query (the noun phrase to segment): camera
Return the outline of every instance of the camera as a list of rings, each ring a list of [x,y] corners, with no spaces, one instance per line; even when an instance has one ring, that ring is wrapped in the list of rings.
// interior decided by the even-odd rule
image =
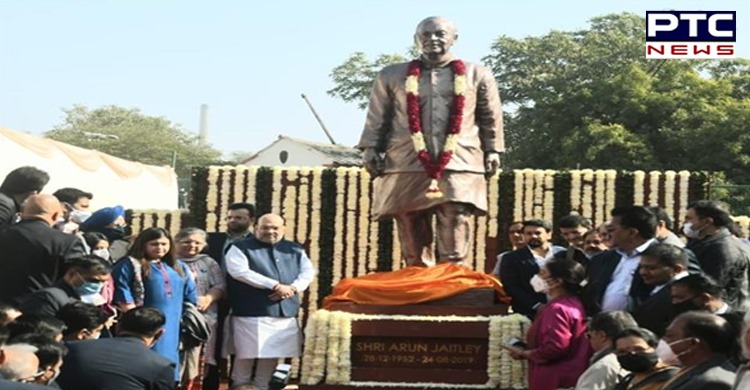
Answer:
[[[289,373],[291,369],[291,365],[287,364],[278,364],[275,369],[269,382],[269,390],[283,390],[288,383],[289,379]]]

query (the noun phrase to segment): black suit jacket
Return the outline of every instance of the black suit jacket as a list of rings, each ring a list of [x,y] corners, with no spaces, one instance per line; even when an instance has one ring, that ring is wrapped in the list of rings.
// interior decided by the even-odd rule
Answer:
[[[45,288],[34,292],[22,298],[21,297],[19,308],[22,313],[27,314],[42,315],[54,317],[61,308],[69,303],[80,300],[80,296],[73,288],[62,280],[59,280],[54,286]]]
[[[131,337],[114,337],[116,338],[71,342],[66,344],[70,350],[64,359],[63,368],[57,382],[63,390],[157,390],[174,389],[175,385],[173,364],[165,358],[152,351],[139,339]]]
[[[16,302],[23,296],[31,292],[51,285],[62,275],[64,264],[72,259],[81,257],[86,254],[82,241],[75,235],[66,234],[49,226],[45,221],[37,219],[27,219],[6,228],[0,232],[0,301]]]
[[[535,312],[534,305],[546,302],[546,295],[534,291],[530,284],[530,279],[541,270],[528,246],[520,249],[507,253],[503,256],[500,271],[500,279],[506,292],[512,297],[512,307],[514,312],[522,314],[533,319]]]
[[[207,246],[204,252],[218,262],[223,269],[225,269],[224,258],[225,253],[224,246],[228,238],[227,233],[221,232],[214,233],[209,233],[207,240]],[[245,238],[249,237],[253,237],[253,233],[248,233]]]
[[[17,212],[19,211],[19,206],[13,197],[4,193],[0,192],[0,227],[9,226],[15,222]]]
[[[727,360],[726,357],[716,357],[701,364],[681,375],[667,386],[662,388],[662,390],[729,390],[732,388],[736,375],[735,376],[736,367]]]
[[[660,339],[664,334],[666,329],[675,316],[671,302],[671,282],[670,282],[644,301],[640,303],[632,313],[634,318],[640,327],[648,329],[655,333]]]

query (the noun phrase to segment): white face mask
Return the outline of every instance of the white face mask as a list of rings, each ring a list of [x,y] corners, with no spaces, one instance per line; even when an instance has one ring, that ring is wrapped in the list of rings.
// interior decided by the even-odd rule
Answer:
[[[683,232],[687,238],[697,238],[703,228],[695,229],[693,228],[693,224],[690,222],[684,224],[683,228]]]
[[[92,214],[93,213],[89,211],[75,209],[70,212],[70,220],[79,224],[80,224],[86,221]]]
[[[671,346],[687,340],[687,339],[678,340],[671,343],[668,343],[662,339],[659,342],[656,349],[656,353],[661,361],[668,365],[675,366],[683,366],[677,354],[675,354]],[[680,353],[682,355],[687,352]]]
[[[96,249],[91,251],[92,254],[97,256],[105,260],[109,260],[110,258],[110,253],[108,249]]]
[[[545,294],[549,291],[549,287],[546,281],[541,277],[537,274],[531,278],[530,283],[535,292],[540,293],[545,293]]]

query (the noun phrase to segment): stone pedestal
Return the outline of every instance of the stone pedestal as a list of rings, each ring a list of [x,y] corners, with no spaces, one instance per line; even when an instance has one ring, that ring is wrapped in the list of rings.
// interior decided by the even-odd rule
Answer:
[[[331,306],[329,310],[360,314],[372,314],[384,317],[351,321],[351,384],[336,384],[300,385],[300,389],[322,390],[329,389],[434,389],[436,384],[447,385],[457,389],[464,386],[476,388],[488,383],[488,345],[489,335],[488,320],[479,318],[507,314],[507,305],[495,303],[494,291],[490,289],[477,289],[451,298],[419,305],[387,306],[360,305],[348,303],[338,303]]]

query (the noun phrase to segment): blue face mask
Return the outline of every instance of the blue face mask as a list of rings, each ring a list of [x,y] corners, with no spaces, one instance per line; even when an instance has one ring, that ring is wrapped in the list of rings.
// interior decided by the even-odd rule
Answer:
[[[103,289],[103,284],[95,282],[84,281],[84,283],[79,286],[75,287],[75,291],[81,296],[93,295],[98,293]]]

